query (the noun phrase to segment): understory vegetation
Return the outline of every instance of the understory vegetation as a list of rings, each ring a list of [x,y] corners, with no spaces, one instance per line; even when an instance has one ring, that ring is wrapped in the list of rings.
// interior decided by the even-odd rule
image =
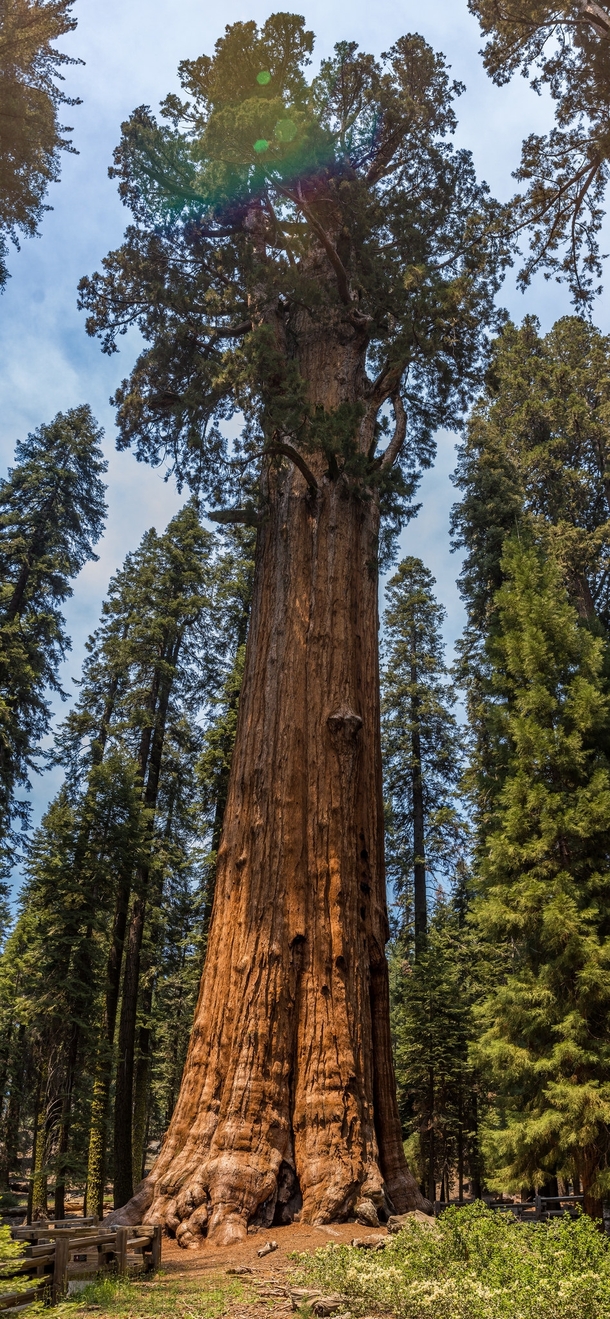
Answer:
[[[247,1288],[240,1279],[212,1273],[172,1276],[163,1272],[148,1280],[136,1280],[111,1276],[93,1281],[77,1295],[60,1303],[52,1312],[59,1319],[79,1319],[81,1314],[97,1311],[117,1319],[166,1319],[169,1315],[179,1319],[217,1319],[226,1312],[231,1303],[245,1304],[250,1298]],[[48,1308],[41,1302],[37,1302],[26,1312],[31,1316],[48,1314]]]
[[[511,1214],[497,1214],[479,1203],[459,1209],[452,1207],[431,1224],[413,1219],[379,1253],[331,1243],[310,1256],[299,1256],[298,1283],[318,1287],[326,1294],[334,1292],[347,1296],[350,1311],[358,1315],[389,1312],[403,1319],[506,1319],[606,1319],[610,1314],[610,1254],[607,1241],[584,1214],[575,1221],[559,1219],[547,1223],[519,1224]]]

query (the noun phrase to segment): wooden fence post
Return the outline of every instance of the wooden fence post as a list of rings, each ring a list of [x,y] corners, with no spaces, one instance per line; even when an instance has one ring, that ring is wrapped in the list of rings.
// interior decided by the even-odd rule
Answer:
[[[161,1255],[162,1229],[161,1225],[155,1225],[151,1245],[151,1267],[153,1271],[157,1271],[161,1265]]]
[[[129,1234],[129,1227],[118,1227],[116,1234],[116,1249],[117,1271],[119,1275],[125,1275],[127,1272],[127,1242]]]
[[[68,1273],[68,1263],[70,1255],[71,1246],[69,1235],[65,1237],[57,1234],[55,1245],[55,1253],[52,1290],[52,1305],[57,1304],[67,1291]]]

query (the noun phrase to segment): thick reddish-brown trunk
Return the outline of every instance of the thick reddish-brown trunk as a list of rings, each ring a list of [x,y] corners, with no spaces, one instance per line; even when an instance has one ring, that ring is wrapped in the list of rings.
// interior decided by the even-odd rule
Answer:
[[[599,1152],[594,1146],[583,1150],[581,1157],[581,1175],[583,1195],[583,1209],[585,1213],[603,1225],[603,1202],[600,1195],[597,1183],[597,1179],[599,1175],[600,1159]]]
[[[180,1094],[159,1160],[122,1219],[163,1222],[184,1246],[195,1244],[207,1229],[222,1243],[244,1237],[248,1222],[285,1222],[302,1206],[303,1220],[325,1222],[349,1216],[362,1197],[400,1210],[424,1204],[403,1155],[391,1052],[387,966],[383,949],[388,936],[384,872],[378,690],[377,502],[345,478],[330,479],[320,455],[314,466],[319,490],[312,494],[299,470],[288,465],[270,477],[269,514],[260,531],[247,657],[218,868],[209,947]],[[320,391],[334,366],[322,353],[318,358]]]

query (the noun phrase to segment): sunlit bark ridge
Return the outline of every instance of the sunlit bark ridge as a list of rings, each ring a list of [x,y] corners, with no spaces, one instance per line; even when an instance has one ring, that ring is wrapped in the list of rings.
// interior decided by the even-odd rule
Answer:
[[[326,1222],[350,1216],[360,1198],[372,1199],[382,1213],[425,1205],[403,1154],[391,1051],[387,967],[384,949],[388,934],[384,872],[379,719],[377,572],[378,500],[363,497],[347,478],[330,478],[322,455],[308,455],[310,481],[292,461],[268,475],[268,507],[259,535],[254,599],[238,728],[222,842],[210,941],[181,1093],[161,1154],[144,1186],[117,1219],[163,1223],[183,1245],[195,1244],[208,1229],[223,1243],[243,1237],[249,1222],[287,1222],[298,1209],[306,1222]],[[347,344],[319,334],[302,316],[300,367],[312,390],[312,402],[331,409],[366,394],[363,329],[353,326]],[[389,384],[381,382],[360,427],[363,445]],[[386,452],[389,463],[397,456],[406,431],[401,403],[396,404],[396,433]]]

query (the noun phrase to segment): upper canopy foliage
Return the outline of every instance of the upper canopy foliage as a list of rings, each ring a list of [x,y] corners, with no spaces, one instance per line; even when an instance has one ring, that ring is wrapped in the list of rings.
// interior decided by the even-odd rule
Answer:
[[[608,424],[610,415],[610,340],[579,317],[563,317],[545,337],[540,334],[538,322],[530,316],[520,328],[508,323],[493,347],[486,388],[472,412],[455,479],[464,496],[453,512],[454,545],[467,550],[460,581],[472,628],[484,634],[489,628],[494,594],[502,582],[501,557],[506,536],[528,522],[536,540],[545,544],[558,564],[579,612],[592,623],[595,616],[606,629],[610,620],[610,453]]]
[[[76,27],[76,20],[70,13],[74,0],[0,0],[0,291],[8,278],[5,262],[6,236],[17,242],[17,233],[34,234],[45,210],[44,200],[49,183],[58,179],[60,151],[73,149],[64,134],[71,131],[58,122],[59,106],[79,103],[64,94],[56,81],[62,81],[61,67],[76,61],[56,50],[52,44],[60,36]]]
[[[88,332],[101,335],[105,352],[115,351],[117,336],[137,325],[148,345],[117,392],[120,446],[136,445],[137,456],[157,464],[168,458],[178,477],[219,500],[235,486],[235,466],[228,465],[220,424],[237,412],[244,414],[246,456],[281,443],[325,453],[331,476],[344,469],[370,486],[381,477],[375,452],[384,404],[393,399],[397,425],[396,443],[386,457],[386,473],[402,446],[404,493],[413,491],[418,465],[430,461],[432,429],[456,422],[478,377],[488,326],[495,322],[494,297],[510,253],[501,235],[501,210],[476,179],[469,153],[454,151],[446,139],[456,124],[451,102],[461,88],[449,80],[444,60],[418,36],[405,36],[379,61],[344,41],[311,81],[305,77],[314,38],[296,14],[274,14],[259,30],[253,22],[233,24],[216,44],[215,55],[180,64],[185,99],[166,98],[160,123],[142,106],[125,125],[112,172],[134,217],[122,247],[105,258],[103,272],[81,282],[81,305],[89,310]],[[299,347],[304,321],[320,335],[359,345],[365,365],[357,389],[332,412],[312,408]],[[400,393],[408,412],[410,444],[405,445]]]
[[[535,70],[532,86],[537,90],[546,85],[556,103],[556,126],[547,137],[533,133],[524,141],[521,165],[515,176],[529,185],[525,194],[517,198],[517,222],[530,228],[532,250],[519,279],[526,286],[537,267],[569,281],[576,304],[587,305],[597,290],[593,287],[601,272],[598,236],[603,217],[602,203],[609,175],[610,145],[610,5],[590,0],[469,0],[469,8],[478,17],[489,40],[483,54],[486,67],[493,80],[502,85],[519,69],[525,77]]]

